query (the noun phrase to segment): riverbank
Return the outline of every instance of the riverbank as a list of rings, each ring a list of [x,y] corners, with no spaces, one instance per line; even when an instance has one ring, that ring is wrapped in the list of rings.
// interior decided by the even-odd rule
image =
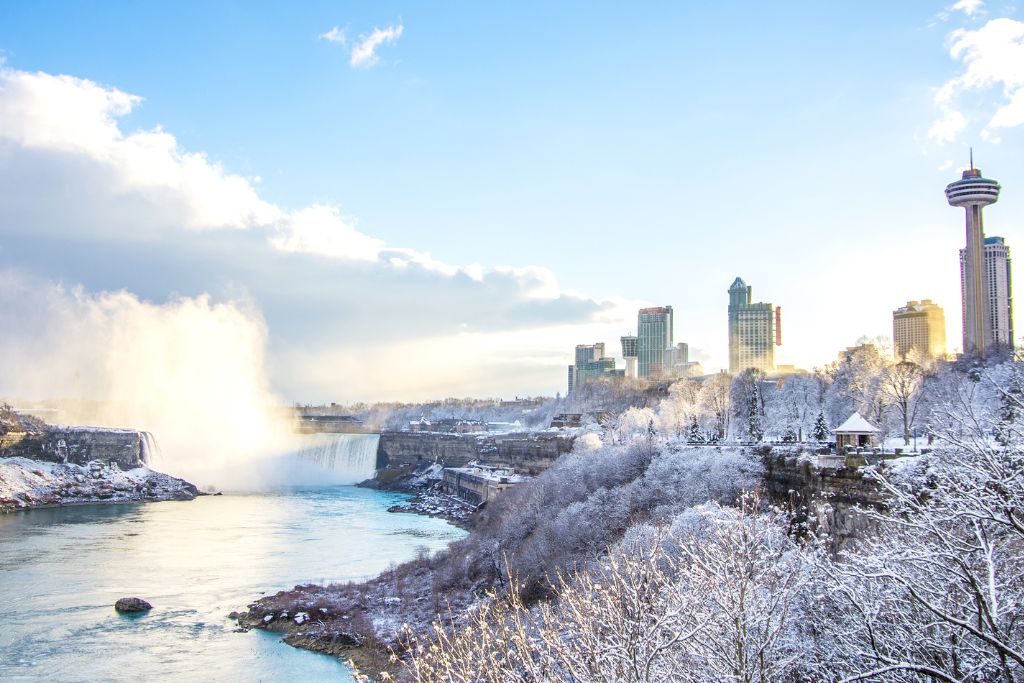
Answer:
[[[436,561],[421,552],[416,558],[365,582],[329,585],[299,585],[249,604],[247,610],[229,614],[242,629],[257,629],[281,634],[284,642],[299,648],[335,656],[350,662],[356,671],[375,680],[383,680],[382,672],[395,678],[403,665],[396,655],[405,651],[401,636],[405,629],[420,636],[429,632],[432,623],[445,614],[464,615],[477,597],[472,591],[450,590],[437,582]]]
[[[118,503],[175,500],[191,500],[202,494],[194,485],[186,481],[150,469],[144,466],[123,470],[114,463],[92,461],[84,465],[69,463],[63,464],[16,457],[0,459],[0,513],[39,508],[91,503]]]
[[[443,492],[441,486],[443,466],[435,464],[408,465],[397,468],[391,468],[378,473],[375,477],[356,484],[362,488],[405,494],[411,496],[409,500],[389,507],[388,512],[418,514],[442,519],[458,527],[468,531],[473,528],[476,517],[477,507]]]

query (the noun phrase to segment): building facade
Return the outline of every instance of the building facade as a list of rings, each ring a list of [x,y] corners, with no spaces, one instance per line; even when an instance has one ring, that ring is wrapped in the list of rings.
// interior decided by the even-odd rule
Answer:
[[[985,283],[987,307],[987,317],[990,343],[993,352],[1001,352],[1013,350],[1015,344],[1014,339],[1012,311],[1012,286],[1010,249],[1003,237],[994,236],[983,238],[983,265],[985,273]],[[967,262],[966,249],[960,249],[962,312],[966,321],[966,268]]]
[[[985,264],[983,216],[982,211],[984,207],[996,202],[1001,188],[998,182],[983,177],[980,169],[973,168],[973,157],[971,167],[963,172],[961,179],[947,185],[945,192],[949,205],[965,209],[966,244],[961,261],[963,328],[963,350],[965,354],[985,357],[996,348],[996,341],[993,337],[987,270]]]
[[[640,378],[658,378],[663,375],[664,365],[664,351],[674,345],[674,323],[672,306],[641,308],[638,313],[637,342],[637,371]]]
[[[902,361],[914,352],[928,358],[939,358],[946,355],[945,317],[943,309],[928,299],[918,301],[908,301],[906,305],[893,311],[893,339],[895,356]]]
[[[636,357],[638,354],[638,337],[634,335],[625,335],[620,338],[622,353],[623,357]]]
[[[583,344],[575,346],[575,364],[568,366],[567,386],[569,395],[581,385],[600,376],[616,376],[625,374],[620,370],[616,370],[614,358],[605,355],[605,343],[600,342],[592,344]]]
[[[728,324],[729,352],[729,373],[737,373],[748,368],[754,368],[769,373],[774,372],[774,346],[781,344],[781,317],[779,308],[770,303],[752,303],[752,288],[738,276],[729,288]]]

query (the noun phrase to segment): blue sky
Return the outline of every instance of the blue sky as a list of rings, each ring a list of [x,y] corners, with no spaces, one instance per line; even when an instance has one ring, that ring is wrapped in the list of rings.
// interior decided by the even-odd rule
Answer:
[[[862,334],[891,334],[891,311],[909,299],[932,298],[946,308],[951,348],[960,342],[958,250],[963,220],[942,198],[973,144],[978,165],[1004,185],[1003,198],[987,212],[987,231],[1018,245],[1024,214],[1021,126],[991,124],[1022,86],[1017,9],[1011,4],[967,2],[955,9],[940,3],[654,3],[638,6],[586,3],[301,3],[8,3],[0,7],[0,48],[8,72],[64,74],[143,98],[114,119],[122,134],[162,128],[182,152],[195,152],[248,181],[260,200],[291,213],[315,205],[336,207],[342,222],[358,234],[456,268],[535,267],[543,293],[513,273],[498,281],[376,264],[346,254],[327,262],[310,245],[271,253],[252,231],[204,229],[173,239],[173,218],[147,238],[80,225],[72,196],[67,214],[1,202],[0,265],[95,292],[124,289],[158,305],[173,295],[245,298],[266,321],[272,385],[289,398],[400,398],[414,395],[552,393],[562,388],[572,343],[615,340],[634,324],[628,312],[647,302],[676,306],[676,339],[691,343],[710,371],[725,366],[725,290],[737,274],[753,285],[755,298],[783,306],[784,343],[779,360],[809,367],[827,361]],[[386,381],[341,358],[404,340],[386,356],[434,357],[460,334],[459,352],[442,362],[445,372],[405,386],[402,371]],[[401,35],[376,47],[376,63],[352,66],[353,49],[375,30],[400,27]],[[964,118],[955,135],[940,135],[934,124],[954,111]],[[111,268],[97,262],[117,250],[134,255]],[[296,369],[338,367],[321,381]],[[345,45],[320,37],[335,26],[346,35]],[[955,57],[951,51],[962,36],[979,38]],[[957,80],[970,72],[970,54],[976,54],[979,78]],[[937,94],[949,82],[953,97],[938,101]],[[98,200],[95,221],[104,225],[104,203]],[[35,202],[54,204],[44,186]],[[338,287],[322,302],[325,281]]]

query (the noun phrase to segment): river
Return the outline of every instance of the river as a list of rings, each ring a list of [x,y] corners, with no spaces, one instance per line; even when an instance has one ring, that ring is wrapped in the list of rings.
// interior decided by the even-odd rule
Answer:
[[[330,657],[294,649],[279,641],[279,636],[258,631],[237,634],[226,615],[264,594],[300,584],[366,579],[413,556],[420,547],[439,549],[465,533],[441,520],[385,511],[402,496],[345,486],[283,489],[260,494],[209,496],[192,501],[118,505],[90,505],[0,514],[0,679],[80,681],[121,680],[230,681],[353,680],[344,665]],[[140,596],[155,605],[152,611],[139,617],[117,615],[111,605],[121,596]]]

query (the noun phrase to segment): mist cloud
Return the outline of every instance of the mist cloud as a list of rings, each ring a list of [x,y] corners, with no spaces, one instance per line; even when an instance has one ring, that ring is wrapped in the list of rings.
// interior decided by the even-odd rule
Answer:
[[[258,461],[287,451],[292,443],[288,422],[267,382],[265,352],[266,330],[259,315],[241,302],[215,303],[205,296],[176,299],[159,306],[122,291],[95,295],[42,282],[10,271],[0,271],[0,320],[4,320],[4,333],[0,337],[0,395],[17,401],[45,397],[61,407],[54,419],[59,422],[130,428],[154,432],[168,458],[157,465],[173,474],[218,486],[254,485]]]

